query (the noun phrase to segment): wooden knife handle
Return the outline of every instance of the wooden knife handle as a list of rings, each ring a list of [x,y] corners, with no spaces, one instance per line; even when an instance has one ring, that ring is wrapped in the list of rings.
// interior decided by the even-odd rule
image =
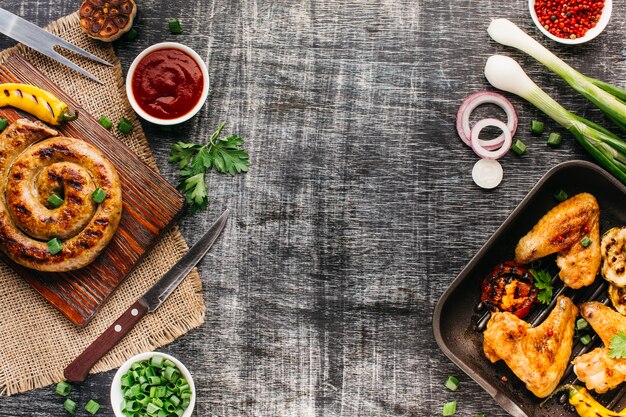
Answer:
[[[92,367],[131,330],[148,311],[148,307],[144,300],[140,299],[132,305],[108,328],[90,345],[71,363],[65,368],[64,373],[66,380],[76,382],[84,381]]]

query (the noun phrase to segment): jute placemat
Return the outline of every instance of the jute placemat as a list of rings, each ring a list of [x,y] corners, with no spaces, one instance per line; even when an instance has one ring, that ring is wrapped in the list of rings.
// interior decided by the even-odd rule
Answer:
[[[63,379],[63,369],[131,304],[182,256],[188,247],[176,227],[165,235],[151,252],[121,285],[88,326],[82,329],[77,328],[58,312],[6,265],[0,262],[0,394],[10,395],[55,383]],[[46,29],[113,63],[114,67],[106,67],[75,56],[72,60],[102,80],[104,85],[100,86],[48,58],[20,45],[0,54],[0,63],[4,61],[9,53],[17,51],[79,102],[93,115],[106,115],[113,121],[126,116],[135,126],[132,134],[118,137],[155,170],[156,163],[140,125],[126,98],[120,63],[111,46],[89,38],[80,30],[78,15],[72,14],[53,23]],[[134,354],[155,349],[171,342],[203,322],[205,309],[198,272],[194,270],[156,313],[147,315],[109,354],[96,364],[92,372],[101,372],[115,368]]]

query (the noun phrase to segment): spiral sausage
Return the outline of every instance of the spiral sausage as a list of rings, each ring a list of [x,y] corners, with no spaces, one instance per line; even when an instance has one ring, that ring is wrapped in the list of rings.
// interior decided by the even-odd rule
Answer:
[[[120,181],[114,167],[99,150],[81,140],[58,136],[56,131],[39,122],[21,119],[8,126],[0,136],[0,248],[12,260],[26,267],[42,271],[58,272],[79,269],[92,262],[108,244],[117,229],[122,214],[122,194]],[[62,241],[61,251],[52,255],[47,242],[56,238]],[[63,198],[63,203],[56,209],[47,200],[53,193]],[[106,198],[99,204],[91,196],[98,187],[106,193]]]

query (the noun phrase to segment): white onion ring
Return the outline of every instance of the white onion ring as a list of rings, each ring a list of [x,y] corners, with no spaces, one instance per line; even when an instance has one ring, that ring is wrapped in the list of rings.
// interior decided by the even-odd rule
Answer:
[[[470,146],[470,132],[469,119],[472,112],[479,106],[483,104],[494,104],[502,108],[506,114],[507,118],[506,125],[511,135],[514,136],[518,125],[518,118],[515,109],[509,100],[501,94],[490,91],[479,91],[466,97],[461,104],[457,113],[456,124],[457,132],[464,143]],[[481,147],[487,150],[493,150],[501,147],[504,139],[504,133],[494,139],[488,140],[480,140]]]
[[[492,189],[499,185],[503,178],[503,168],[497,160],[487,159],[480,159],[475,164],[472,170],[472,177],[475,183],[480,187],[486,189]]]
[[[487,118],[479,121],[473,126],[470,132],[470,146],[480,158],[489,159],[498,159],[505,155],[511,147],[512,143],[512,136],[506,124],[498,119]],[[482,142],[479,138],[480,133],[484,128],[489,126],[492,126],[502,130],[502,134],[504,138],[500,148],[496,150],[489,150],[484,148],[481,143]]]

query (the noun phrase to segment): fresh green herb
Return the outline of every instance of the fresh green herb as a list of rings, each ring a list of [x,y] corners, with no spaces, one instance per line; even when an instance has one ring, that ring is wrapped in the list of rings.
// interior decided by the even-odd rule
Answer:
[[[56,390],[55,388],[56,393],[62,396],[68,396],[71,390],[71,385],[64,381],[60,381],[56,386]]]
[[[213,169],[221,173],[227,173],[233,175],[243,172],[247,172],[249,167],[249,157],[247,152],[242,149],[245,140],[236,135],[230,135],[222,139],[218,138],[225,124],[221,123],[217,130],[212,135],[208,143],[203,145],[183,142],[178,142],[172,146],[169,162],[178,165],[180,169],[180,181],[178,187],[184,193],[193,213],[206,208],[208,204],[208,197],[205,182],[206,172]]]
[[[616,335],[611,338],[609,347],[610,347],[609,357],[613,358],[626,358],[626,335],[623,331],[619,331]]]
[[[443,409],[443,413],[442,413],[444,417],[448,417],[453,415],[456,413],[457,403],[456,401],[452,401],[444,404]]]
[[[52,208],[56,208],[60,207],[63,203],[64,202],[63,198],[62,198],[56,194],[52,193],[48,198],[48,202]]]
[[[475,417],[485,417],[485,415],[483,414],[479,414]]]
[[[557,201],[562,202],[568,199],[568,195],[563,189],[559,189],[554,195],[554,196]]]
[[[552,132],[549,136],[547,141],[547,145],[551,147],[559,147],[561,143],[562,139],[562,135],[561,134],[556,132]]]
[[[138,34],[138,32],[133,26],[124,36],[127,41],[131,41],[137,38]]]
[[[130,133],[132,131],[133,127],[132,122],[127,119],[123,117],[122,117],[118,123],[117,128],[121,133],[126,134]]]
[[[85,407],[84,407],[86,411],[93,415],[96,414],[100,407],[100,404],[92,399],[86,403]]]
[[[526,146],[521,140],[517,139],[510,148],[518,155],[520,155],[524,154],[527,148]]]
[[[53,239],[47,242],[47,244],[49,251],[51,255],[55,255],[62,251],[62,242],[57,238],[53,238]]]
[[[548,304],[551,302],[553,294],[552,278],[548,272],[544,270],[540,270],[530,269],[530,272],[533,277],[535,281],[534,284],[536,288],[540,290],[540,292],[538,296],[538,300],[544,304]]]
[[[105,128],[110,130],[113,124],[106,116],[101,116],[98,120],[101,125]]]
[[[487,63],[485,74],[490,83],[497,88],[516,94],[530,102],[570,132],[576,139],[601,165],[626,184],[626,142],[617,135],[597,124],[567,111],[534,83],[514,60],[503,56],[491,56]],[[526,52],[561,77],[574,89],[594,104],[610,118],[620,130],[626,132],[626,90],[583,75],[569,66],[511,22],[505,19],[494,19],[487,30],[493,39],[505,45],[512,46]]]
[[[586,248],[590,246],[592,244],[592,240],[587,236],[585,236],[580,242],[581,245]]]
[[[75,414],[76,412],[77,407],[76,402],[75,402],[69,398],[64,401],[64,404],[63,404],[66,411],[71,414]]]
[[[106,193],[102,188],[98,187],[99,188],[96,188],[92,194],[92,197],[93,201],[99,204],[103,202],[107,197]]]
[[[589,324],[584,318],[579,318],[576,322],[576,330],[580,331],[584,330],[588,328]]]
[[[544,130],[544,123],[536,120],[532,120],[531,122],[530,129],[531,133],[535,135],[540,135]]]
[[[160,357],[154,361],[155,355],[153,359],[135,362],[127,373],[122,376],[122,386],[123,402],[121,408],[123,414],[130,417],[138,417],[148,415],[153,416],[174,417],[181,416],[189,405],[192,394],[191,388],[174,363]]]
[[[181,34],[182,30],[180,22],[178,19],[169,19],[168,23],[169,31],[173,34]]]
[[[584,334],[586,335],[581,336],[579,340],[584,345],[588,345],[591,341],[591,336],[588,334]]]
[[[8,125],[9,122],[8,119],[0,118],[0,132],[4,130]]]
[[[450,390],[452,391],[456,391],[458,389],[459,385],[459,381],[456,377],[452,376],[448,376],[448,378],[446,380],[444,385]]]

